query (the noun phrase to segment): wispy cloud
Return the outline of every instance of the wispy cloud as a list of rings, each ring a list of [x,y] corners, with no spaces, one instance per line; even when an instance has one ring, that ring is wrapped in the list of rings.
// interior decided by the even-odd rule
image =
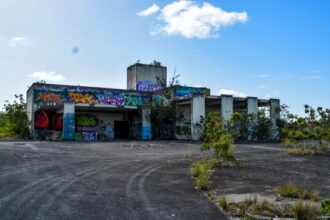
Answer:
[[[12,47],[27,46],[28,44],[28,40],[25,38],[20,36],[16,36],[11,38],[10,37],[9,46]]]
[[[161,10],[154,28],[151,32],[153,34],[162,34],[178,36],[182,36],[186,38],[196,38],[200,39],[213,37],[215,38],[219,36],[219,32],[221,28],[233,25],[237,23],[244,23],[248,20],[248,16],[247,12],[227,12],[218,7],[216,7],[209,3],[205,2],[200,5],[190,0],[178,0],[164,6]],[[158,8],[152,6],[145,11],[150,10],[151,14],[158,12]]]
[[[264,85],[260,85],[259,88],[262,89],[269,89],[270,87],[271,86]]]
[[[267,74],[257,74],[259,75],[255,75],[252,77],[257,78],[266,78],[271,76]]]
[[[239,92],[235,90],[229,89],[220,89],[220,94],[225,95],[231,95],[235,97],[247,97],[247,94],[243,93],[244,92]]]
[[[146,9],[142,11],[137,13],[138,16],[147,16],[157,13],[160,9],[160,8],[157,4],[153,4],[153,5]]]
[[[55,82],[60,82],[65,80],[66,79],[62,74],[58,74],[54,72],[50,72],[43,71],[39,72],[35,72],[29,75],[32,78],[36,79],[40,81],[41,80],[45,80],[47,83],[48,81]]]

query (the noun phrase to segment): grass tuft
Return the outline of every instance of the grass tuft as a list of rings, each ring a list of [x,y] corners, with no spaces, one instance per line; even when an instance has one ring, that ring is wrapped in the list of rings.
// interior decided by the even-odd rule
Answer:
[[[211,173],[212,165],[206,156],[202,161],[193,163],[191,167],[191,174],[195,179],[195,184],[198,189],[206,190],[209,189],[209,188],[211,184]]]
[[[305,189],[299,186],[298,186],[291,182],[281,186],[277,189],[277,194],[283,197],[293,198],[304,199],[308,200],[317,201],[318,199],[318,192],[316,191]]]
[[[316,206],[309,203],[305,203],[301,201],[297,201],[299,202],[296,202],[292,210],[296,219],[301,220],[315,220],[320,218],[321,213],[320,209]]]
[[[298,147],[290,148],[288,151],[289,154],[295,156],[300,156],[313,155],[317,153],[317,149],[314,147],[310,147],[300,146]]]
[[[218,204],[219,202],[220,207],[225,211],[229,210],[228,209],[228,202],[226,197],[222,197],[221,199],[220,197]]]

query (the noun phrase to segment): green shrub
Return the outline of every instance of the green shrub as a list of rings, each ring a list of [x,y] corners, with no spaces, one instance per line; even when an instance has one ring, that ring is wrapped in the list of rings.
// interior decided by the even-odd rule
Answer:
[[[205,173],[209,172],[209,171],[212,167],[211,163],[206,156],[202,161],[200,161],[196,162],[191,165],[191,176],[196,178],[197,177]]]
[[[192,164],[191,169],[191,174],[195,179],[195,184],[198,189],[206,190],[210,187],[211,181],[211,170],[213,166],[211,161],[209,161],[208,157],[205,157],[202,161],[196,162]]]
[[[316,206],[309,203],[304,203],[301,201],[297,201],[299,202],[296,202],[292,210],[296,219],[301,220],[314,220],[319,219],[319,218],[321,214],[320,209]]]
[[[321,203],[321,209],[324,214],[330,215],[330,199],[328,199],[324,201]]]
[[[205,190],[209,189],[209,188],[211,184],[211,176],[210,172],[207,172],[202,174],[197,177],[196,176],[195,184],[198,189]]]
[[[221,208],[225,211],[229,210],[228,209],[228,203],[226,197],[221,197],[223,198],[219,199],[219,204]]]
[[[286,184],[281,186],[277,189],[277,194],[283,197],[294,198],[304,199],[308,200],[317,201],[318,199],[318,192],[311,190],[305,189],[292,183],[293,182],[290,182]]]

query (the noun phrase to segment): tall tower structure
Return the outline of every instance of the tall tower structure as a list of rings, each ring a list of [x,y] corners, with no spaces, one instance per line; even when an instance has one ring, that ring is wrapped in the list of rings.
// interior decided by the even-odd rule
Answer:
[[[127,68],[127,89],[129,90],[146,91],[156,91],[162,88],[160,81],[161,79],[161,81],[166,83],[167,81],[167,67],[161,65],[161,63],[155,61],[151,64],[145,64],[137,63],[132,65]]]

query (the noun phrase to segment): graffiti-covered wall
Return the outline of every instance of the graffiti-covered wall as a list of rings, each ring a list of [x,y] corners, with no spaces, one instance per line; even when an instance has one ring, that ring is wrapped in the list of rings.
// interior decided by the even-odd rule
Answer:
[[[65,86],[57,88],[56,87],[42,88],[36,88],[34,91],[34,103],[38,105],[42,103],[70,103],[85,104],[89,104],[93,105],[98,104],[122,106],[135,106],[140,107],[145,104],[150,104],[151,100],[151,95],[148,94],[135,92],[97,89],[73,87],[63,87]]]
[[[205,88],[187,87],[181,86],[179,86],[175,88],[175,97],[180,98],[180,97],[184,97],[192,95],[202,95],[209,96],[210,94],[210,89]]]
[[[114,120],[123,120],[124,118],[122,113],[93,113],[77,112],[76,115],[77,120],[76,121],[76,133],[75,140],[113,140],[114,138]]]

